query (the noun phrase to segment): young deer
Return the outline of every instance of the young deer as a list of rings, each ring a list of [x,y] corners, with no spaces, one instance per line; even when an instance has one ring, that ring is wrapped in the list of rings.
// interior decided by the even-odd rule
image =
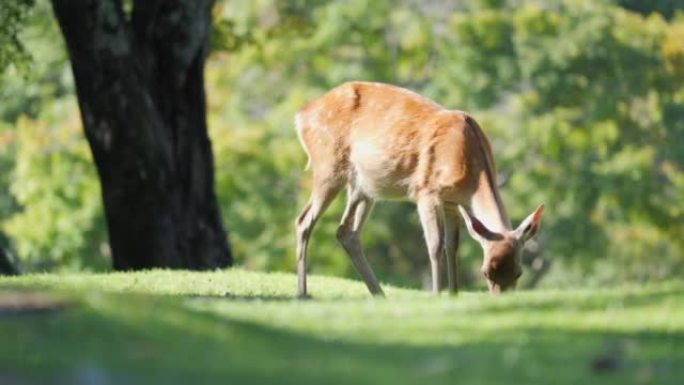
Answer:
[[[457,251],[459,239],[459,210],[471,236],[481,244],[484,252],[482,271],[491,292],[497,293],[514,287],[521,273],[520,254],[525,242],[536,234],[539,229],[543,205],[539,206],[516,230],[512,230],[495,183],[495,167],[490,144],[476,121],[464,112],[448,110],[409,90],[380,83],[350,82],[339,86],[302,108],[295,117],[296,131],[309,159],[307,167],[313,166],[313,186],[310,199],[296,220],[298,291],[300,297],[307,296],[306,263],[308,241],[316,222],[340,190],[347,184],[347,205],[337,232],[337,237],[372,294],[383,295],[383,291],[365,257],[359,240],[361,229],[376,199],[408,198],[416,203],[428,249],[432,276],[432,289],[436,294],[440,289],[441,251],[446,253],[449,291],[456,293],[457,289]]]

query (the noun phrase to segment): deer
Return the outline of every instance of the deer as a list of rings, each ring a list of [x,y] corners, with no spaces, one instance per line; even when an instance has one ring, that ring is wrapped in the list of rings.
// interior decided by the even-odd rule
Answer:
[[[455,295],[458,291],[458,250],[461,216],[469,235],[481,245],[483,252],[482,274],[491,293],[496,294],[513,289],[522,273],[521,252],[526,241],[535,236],[539,230],[544,204],[539,205],[516,229],[512,228],[498,191],[495,165],[491,145],[480,126],[472,116],[460,110],[450,110],[408,89],[383,83],[352,81],[340,85],[302,107],[295,115],[295,130],[308,159],[305,170],[312,169],[313,175],[310,197],[295,221],[296,235],[296,261],[298,281],[298,297],[307,298],[307,251],[310,237],[316,223],[332,201],[346,185],[347,201],[336,236],[372,295],[385,296],[383,291],[366,258],[360,242],[360,233],[374,203],[379,200],[408,200],[415,202],[429,257],[433,294],[441,290],[442,252],[447,266],[448,291]]]

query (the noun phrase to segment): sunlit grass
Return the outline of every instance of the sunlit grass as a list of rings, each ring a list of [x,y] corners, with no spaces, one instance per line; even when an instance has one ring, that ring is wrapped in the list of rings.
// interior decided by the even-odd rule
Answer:
[[[684,284],[672,283],[615,289],[521,292],[494,298],[486,293],[463,293],[456,297],[433,296],[428,293],[389,287],[385,299],[370,298],[361,282],[314,276],[309,283],[314,300],[295,301],[296,276],[279,273],[258,273],[237,269],[208,273],[158,271],[108,274],[40,275],[0,279],[0,295],[28,290],[54,293],[71,304],[60,310],[27,314],[0,312],[0,379],[75,383],[89,376],[100,376],[110,383],[184,383],[188,381],[276,383],[415,383],[420,380],[435,383],[557,383],[678,383],[684,376]]]

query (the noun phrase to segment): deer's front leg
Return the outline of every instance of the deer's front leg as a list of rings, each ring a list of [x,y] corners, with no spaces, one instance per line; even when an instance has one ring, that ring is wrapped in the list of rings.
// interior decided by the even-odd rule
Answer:
[[[443,218],[444,214],[441,202],[438,198],[430,196],[426,196],[421,198],[417,201],[418,211],[426,242],[430,260],[432,280],[432,290],[435,294],[439,293],[440,287],[440,270],[441,256],[443,249],[443,240],[444,236],[443,227]]]
[[[444,228],[445,243],[444,252],[447,263],[447,271],[449,292],[453,294],[458,293],[458,269],[459,271],[458,257],[460,222],[460,218],[456,207],[445,207]]]

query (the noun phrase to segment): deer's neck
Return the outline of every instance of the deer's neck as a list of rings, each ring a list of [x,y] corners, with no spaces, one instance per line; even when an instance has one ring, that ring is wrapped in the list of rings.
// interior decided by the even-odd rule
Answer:
[[[469,116],[466,116],[469,130],[473,133],[474,145],[480,150],[474,152],[475,156],[471,165],[476,184],[471,197],[470,207],[473,213],[489,230],[502,233],[511,230],[511,226],[497,188],[496,181],[496,170],[490,144],[477,122]]]
[[[471,197],[470,205],[473,213],[489,230],[501,233],[507,231],[511,231],[511,225],[499,194],[498,190],[492,170],[485,167],[480,174],[478,180],[478,184]]]

